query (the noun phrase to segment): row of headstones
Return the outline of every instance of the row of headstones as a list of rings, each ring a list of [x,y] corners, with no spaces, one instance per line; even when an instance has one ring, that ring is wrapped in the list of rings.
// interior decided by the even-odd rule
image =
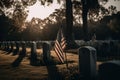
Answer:
[[[96,65],[97,67],[96,61],[97,63],[97,57],[96,55],[97,53],[95,48],[90,46],[84,46],[79,48],[79,54],[78,52],[79,56],[79,60],[78,58],[79,62],[79,70],[81,71],[79,71],[81,75],[82,79],[83,80],[117,80],[115,79],[120,80],[120,60],[112,60],[106,61],[101,64],[98,66],[98,71],[97,69]]]
[[[83,42],[85,41],[75,41],[81,46],[82,46],[86,45],[91,46],[95,48],[96,48],[97,52],[97,57],[99,60],[106,59],[104,60],[109,59],[114,59],[119,60],[120,58],[120,41],[117,40],[113,41],[115,40],[107,41],[109,40],[104,41],[100,40],[102,41],[98,40],[99,41],[95,40],[97,41],[92,42],[94,41]]]
[[[78,58],[79,64],[78,62],[79,68],[80,76],[82,80],[99,80],[97,79],[99,75],[100,80],[114,80],[115,78],[120,79],[119,75],[120,73],[120,61],[111,61],[104,63],[99,66],[99,72],[97,76],[96,63],[97,59],[96,58],[96,49],[90,46],[82,46],[84,47],[80,47],[78,52],[79,56],[79,60]],[[48,43],[43,43],[43,58],[46,63],[50,63],[49,62],[51,58],[50,57],[50,44]],[[36,43],[34,42],[32,42],[31,51],[31,57],[32,57],[30,61],[32,65],[33,64],[35,63],[37,59],[36,58]],[[25,49],[25,42],[22,42],[22,48],[23,54],[26,50]],[[23,55],[22,53],[21,55]]]
[[[0,49],[6,51],[10,53],[10,52],[14,52],[14,54],[17,54],[19,51],[20,47],[24,48],[23,47],[24,42],[15,41],[17,42],[11,41],[2,41],[4,42],[0,42]],[[14,46],[16,49],[14,51]]]
[[[82,79],[83,80],[117,80],[115,79],[120,80],[120,60],[112,60],[106,61],[101,64],[98,66],[98,70],[96,70],[97,54],[99,57],[98,53],[99,54],[97,50],[99,49],[94,49],[99,46],[97,44],[97,47],[95,42],[89,42],[84,44],[82,41],[83,46],[79,48],[79,54],[78,52],[79,56],[79,70],[81,71],[79,71],[81,75]],[[114,49],[113,43],[104,42],[101,44],[106,45],[106,43],[111,44],[112,44],[111,48],[112,46]],[[119,56],[120,58],[120,52],[119,55],[117,53],[117,55],[115,54],[115,56],[112,55],[110,55],[114,57],[117,56]],[[85,44],[89,45],[87,44],[91,45],[91,46],[85,46],[83,45],[87,45]],[[102,58],[105,56],[103,55],[102,57],[100,56]],[[110,56],[108,54],[107,56],[104,57]],[[103,51],[104,53],[105,48]],[[103,54],[106,54],[106,50],[105,53]],[[93,46],[94,47],[90,47],[92,46]],[[120,43],[119,44],[120,46]],[[120,50],[120,47],[119,48]]]
[[[51,57],[50,56],[50,49],[51,51],[49,44],[51,43],[46,41],[43,42],[39,41],[40,42],[32,41],[27,42],[23,41],[10,41],[6,42],[8,41],[2,41],[4,42],[0,42],[0,50],[7,51],[5,52],[11,53],[12,51],[13,55],[17,55],[17,54],[21,57],[26,57],[27,53],[27,52],[26,48],[29,47],[31,48],[30,59],[30,64],[33,65],[40,65],[40,61],[38,59],[37,50],[36,52],[37,48],[37,44],[41,45],[39,47],[39,48],[42,47],[42,53],[43,51],[42,57],[43,55],[42,59],[43,57],[44,61],[48,61],[46,62],[50,61]],[[19,49],[22,48],[22,50]],[[15,47],[17,48],[14,48]]]
[[[4,41],[0,42],[0,49],[3,50],[7,50],[5,49],[11,50],[9,49],[13,50],[15,46],[17,50],[19,48],[23,46],[21,45],[25,44],[26,49],[27,47],[30,48],[31,48],[31,47],[33,44],[34,42],[36,44],[36,48],[39,48],[37,49],[42,48],[42,44],[44,43],[48,43],[52,45],[53,45],[54,42],[50,41]]]
[[[10,48],[13,44],[13,46],[19,45],[19,48],[23,42],[24,44],[25,42],[26,47],[31,47],[31,43],[34,42],[37,44],[37,48],[42,48],[42,43],[48,43],[53,44],[55,42],[51,41],[3,41],[1,42],[0,43],[0,48],[3,47],[9,46]]]
[[[82,78],[86,80],[89,79],[93,79],[95,80],[96,76],[96,50],[93,48],[89,46],[85,46],[87,47],[83,47],[79,49],[79,67],[81,79]],[[32,42],[31,51],[31,56],[32,58],[30,60],[30,64],[34,65],[34,64],[38,63],[36,56],[37,56],[36,53],[36,43],[34,42]],[[47,53],[49,54],[44,54],[44,55],[43,59],[46,60],[46,63],[49,63],[50,57],[50,44],[44,43],[43,46],[43,53]],[[26,50],[25,46],[25,42],[22,42],[21,44],[22,46],[22,51],[18,54],[23,58],[25,56]],[[4,47],[3,50],[6,50],[8,46],[8,44],[4,43]],[[18,66],[18,63],[15,63],[19,61],[17,61],[16,60],[13,64],[15,65],[13,66]],[[16,43],[17,47],[19,43],[17,41]],[[3,45],[2,43],[1,48]],[[21,59],[20,57],[18,60]]]
[[[118,41],[97,41],[93,42],[91,41],[87,42],[81,41],[82,42],[79,41],[75,41],[81,46],[82,46],[86,45],[91,46],[95,48],[96,48],[97,52],[97,56],[98,60],[114,59],[118,59],[119,61],[120,57],[120,42]],[[21,45],[21,43],[23,43],[24,42],[26,47],[31,47],[31,44],[33,41],[21,41],[23,42],[17,41],[15,42],[13,41],[9,42],[4,42],[0,43],[1,44],[3,44],[2,48],[4,48],[6,50],[10,52],[12,52],[13,48],[13,46],[16,46],[16,50],[14,52],[16,53]],[[51,48],[54,46],[54,42],[52,41],[42,41],[44,42],[40,41],[34,41],[36,43],[37,48],[42,48],[42,43],[46,42],[51,44],[49,45],[51,46],[53,46],[49,48]]]

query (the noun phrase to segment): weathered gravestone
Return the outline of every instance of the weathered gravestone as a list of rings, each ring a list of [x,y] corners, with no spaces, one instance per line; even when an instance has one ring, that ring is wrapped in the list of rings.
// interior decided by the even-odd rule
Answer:
[[[17,40],[15,43],[15,45],[16,49],[14,50],[13,55],[16,55],[19,51],[20,44]]]
[[[51,64],[51,60],[50,51],[50,44],[46,42],[44,42],[43,45],[43,59],[46,65],[47,64]]]
[[[8,44],[7,42],[3,42],[2,45],[2,50],[7,51],[7,49],[8,47],[9,49]]]
[[[0,50],[1,49],[2,51],[3,46],[3,42],[1,42]]]
[[[25,41],[22,41],[21,43],[22,49],[19,54],[19,55],[26,56],[26,45]]]
[[[32,41],[34,42],[29,43],[31,44],[31,50],[30,61],[30,65],[36,66],[41,64],[40,63],[40,62],[37,58],[37,51],[36,53],[37,47],[36,42]]]
[[[2,51],[5,47],[5,43],[4,42],[0,42],[0,48]]]
[[[1,44],[1,50],[5,50],[6,46],[5,42],[3,41]]]
[[[99,66],[99,72],[98,70],[99,74],[100,80],[120,80],[120,62],[118,59],[117,61],[113,60],[114,61],[109,61],[104,63],[100,65]]]
[[[10,43],[10,48],[9,53],[13,51],[14,49],[14,42],[12,40]]]
[[[96,49],[90,46],[84,46],[80,48],[79,49],[79,66],[80,76],[82,76],[83,80],[96,80]]]
[[[42,48],[42,41],[37,41],[37,47],[38,49]]]
[[[8,41],[6,45],[7,47],[6,46],[6,51],[9,52],[10,50],[10,42]]]
[[[6,52],[7,46],[7,42],[3,42],[2,45],[2,50],[5,50]]]

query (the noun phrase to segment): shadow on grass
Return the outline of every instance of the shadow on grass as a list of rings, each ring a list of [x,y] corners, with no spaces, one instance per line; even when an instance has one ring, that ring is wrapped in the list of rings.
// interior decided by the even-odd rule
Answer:
[[[19,49],[16,49],[14,50],[12,55],[14,56],[18,54],[19,53]]]
[[[31,58],[30,55],[26,55],[28,60],[30,60],[30,65],[35,66],[40,66],[53,65],[62,65],[64,63],[62,63],[56,58],[52,56],[51,55],[51,59],[49,60],[43,58],[43,55],[38,55],[37,58],[32,58],[33,60],[31,62]],[[76,61],[70,60],[66,61],[65,60],[64,64],[69,63],[74,63]]]
[[[12,67],[18,67],[22,61],[24,57],[24,56],[21,55],[19,56],[18,57],[12,64]]]
[[[57,67],[53,61],[44,60],[44,62],[46,66],[48,73],[48,80],[64,80],[64,77],[63,76],[59,71]]]
[[[14,67],[18,67],[22,61],[25,57],[26,56],[26,52],[22,51],[21,51],[19,55],[15,61],[11,64],[13,68]]]

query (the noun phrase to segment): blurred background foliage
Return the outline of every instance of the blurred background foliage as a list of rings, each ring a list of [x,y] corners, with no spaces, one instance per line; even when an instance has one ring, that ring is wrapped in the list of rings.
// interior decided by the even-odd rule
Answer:
[[[26,19],[28,15],[29,10],[27,10],[27,7],[35,4],[37,0],[0,0],[0,38],[1,42],[3,40],[55,40],[57,35],[57,32],[60,26],[66,26],[66,16],[65,4],[64,0],[59,0],[58,1],[59,4],[63,1],[63,4],[61,8],[56,10],[46,18],[43,20],[39,18],[35,18],[35,17],[30,21],[26,21]],[[90,40],[94,33],[96,34],[96,39],[99,40],[110,40],[108,39],[119,40],[120,38],[120,11],[117,11],[116,6],[111,5],[107,8],[103,7],[108,1],[109,0],[98,0],[100,4],[101,4],[97,10],[89,10],[88,15],[88,34]],[[80,40],[83,39],[84,33],[83,35],[82,24],[83,24],[82,19],[82,5],[81,1],[76,0],[72,0],[73,8],[73,29],[74,35],[76,40]],[[53,0],[38,0],[42,3],[40,4],[43,5],[47,4],[47,6],[48,6],[53,3]]]

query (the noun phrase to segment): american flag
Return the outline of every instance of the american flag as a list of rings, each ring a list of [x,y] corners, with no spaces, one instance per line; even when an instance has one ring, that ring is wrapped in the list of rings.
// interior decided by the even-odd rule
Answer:
[[[65,48],[66,44],[66,40],[64,36],[63,35],[62,28],[60,28],[59,32],[58,30],[57,38],[55,42],[55,44],[54,48],[55,52],[57,55],[59,59],[63,64],[65,60],[65,53],[63,51]]]

